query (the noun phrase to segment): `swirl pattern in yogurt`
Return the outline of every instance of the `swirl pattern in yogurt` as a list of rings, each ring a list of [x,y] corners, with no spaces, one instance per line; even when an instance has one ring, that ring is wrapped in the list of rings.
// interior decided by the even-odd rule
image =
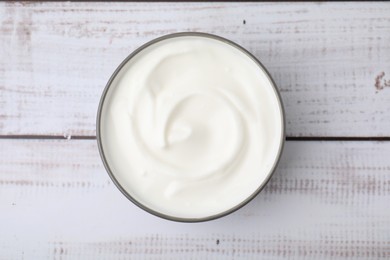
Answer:
[[[168,217],[187,219],[206,219],[233,209],[251,197],[269,177],[279,157],[283,141],[283,115],[280,100],[269,78],[256,61],[238,47],[215,38],[198,35],[182,36],[162,39],[141,50],[129,59],[118,72],[112,81],[104,99],[101,111],[99,130],[101,146],[107,164],[116,181],[131,198],[150,210]]]

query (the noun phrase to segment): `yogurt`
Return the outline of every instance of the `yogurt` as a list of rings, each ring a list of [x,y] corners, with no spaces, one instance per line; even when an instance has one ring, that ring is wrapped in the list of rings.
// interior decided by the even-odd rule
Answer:
[[[283,112],[280,100],[276,90],[267,74],[253,58],[239,47],[215,36],[192,33],[188,34],[177,34],[161,38],[140,49],[123,63],[112,78],[103,96],[98,121],[98,138],[101,152],[107,168],[115,182],[125,195],[148,211],[166,218],[192,221],[211,219],[232,211],[253,197],[269,178],[280,156],[284,138]]]

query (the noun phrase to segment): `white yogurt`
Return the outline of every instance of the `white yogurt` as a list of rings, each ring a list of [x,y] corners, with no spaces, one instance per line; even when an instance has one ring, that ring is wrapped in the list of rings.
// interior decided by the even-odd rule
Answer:
[[[103,103],[101,114],[100,129],[101,145],[108,165],[115,178],[126,192],[133,198],[151,210],[168,216],[187,219],[203,219],[228,211],[251,197],[269,177],[279,156],[283,141],[283,121],[280,101],[268,77],[255,61],[237,47],[213,38],[192,35],[165,39],[145,48],[128,61],[113,80]]]

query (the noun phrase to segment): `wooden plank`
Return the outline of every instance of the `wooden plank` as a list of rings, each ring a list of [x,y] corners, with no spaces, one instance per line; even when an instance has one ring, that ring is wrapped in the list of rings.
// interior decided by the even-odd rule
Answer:
[[[181,31],[201,31],[221,35],[239,43],[253,53],[266,65],[281,91],[287,113],[287,135],[292,136],[389,136],[390,124],[390,86],[390,55],[390,2],[364,3],[68,3],[19,3],[1,2],[0,7],[0,135],[16,134],[27,135],[95,135],[95,117],[100,96],[104,86],[117,65],[133,50],[149,40],[165,34]]]
[[[0,140],[0,240],[0,259],[146,259],[183,259],[187,258],[238,259],[390,259],[390,212],[389,208],[390,190],[390,142],[287,142],[279,168],[264,191],[249,204],[232,215],[210,222],[194,224],[185,224],[166,221],[150,215],[130,203],[112,184],[100,161],[94,140]]]

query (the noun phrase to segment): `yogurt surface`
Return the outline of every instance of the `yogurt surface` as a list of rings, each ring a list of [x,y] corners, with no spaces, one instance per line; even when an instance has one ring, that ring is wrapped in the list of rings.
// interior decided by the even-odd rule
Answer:
[[[283,141],[283,115],[280,100],[271,82],[264,71],[252,58],[237,47],[213,38],[196,35],[168,38],[157,42],[143,49],[130,59],[120,70],[112,81],[102,105],[99,128],[101,147],[108,166],[113,176],[124,190],[134,199],[151,210],[172,217],[187,219],[202,219],[214,216],[234,208],[247,199],[268,179],[279,156]]]

